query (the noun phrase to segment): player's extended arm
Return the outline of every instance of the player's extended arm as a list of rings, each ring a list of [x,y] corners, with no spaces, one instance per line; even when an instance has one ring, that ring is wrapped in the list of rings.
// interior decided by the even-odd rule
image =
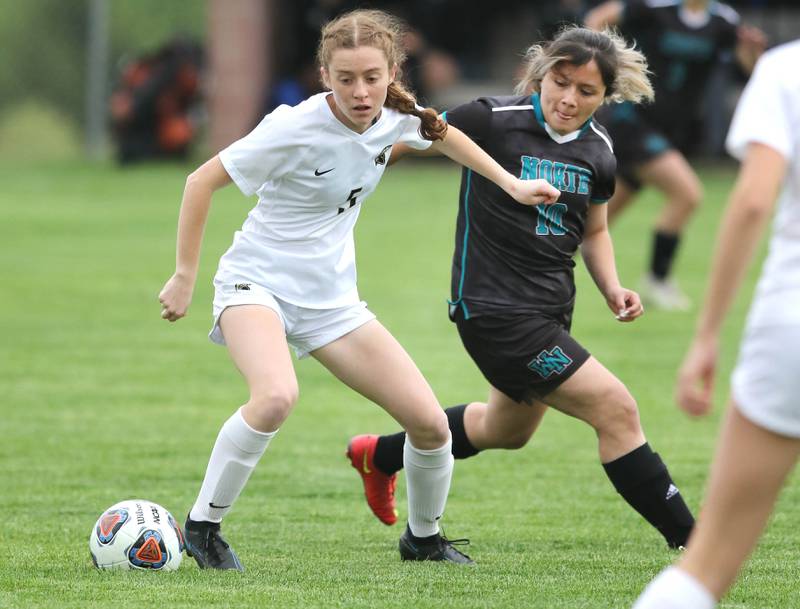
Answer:
[[[608,27],[612,27],[618,25],[622,19],[622,15],[624,10],[624,3],[619,0],[610,0],[599,5],[587,13],[584,20],[586,27],[597,31],[601,31]]]
[[[587,268],[596,285],[606,300],[608,306],[619,321],[626,322],[632,321],[643,314],[643,308],[639,296],[636,292],[622,287],[619,280],[616,267],[613,245],[608,229],[606,204],[590,204],[587,216],[583,241],[581,247],[581,253]]]
[[[698,321],[697,334],[702,335],[718,335],[724,318],[736,294],[753,256],[764,229],[772,213],[773,207],[785,175],[787,162],[783,155],[773,148],[759,143],[751,143],[748,148],[721,224],[704,305]]]
[[[390,157],[387,166],[391,166],[403,158],[408,155],[420,157],[433,156],[438,156],[443,155],[441,151],[431,146],[423,150],[416,149],[401,143],[397,143],[392,148]],[[438,118],[442,119],[441,114]]]
[[[776,150],[761,143],[751,143],[748,147],[735,185],[723,216],[714,255],[704,304],[700,313],[694,338],[678,375],[676,397],[679,404],[689,414],[697,415],[704,414],[710,410],[717,359],[719,335],[725,317],[738,291],[770,216],[787,168],[787,160]]]
[[[527,205],[535,205],[541,203],[555,203],[561,192],[544,180],[521,180],[507,171],[466,135],[451,125],[449,125],[444,140],[435,141],[430,148],[434,148],[458,163],[467,167],[495,183],[518,202]]]
[[[418,157],[431,156],[439,156],[443,153],[432,146],[424,150],[415,149],[405,144],[397,143],[392,148],[389,160],[387,165],[392,166],[401,159],[406,156],[414,156]]]
[[[767,38],[765,33],[758,28],[750,26],[742,25],[737,28],[737,43],[735,51],[737,62],[746,75],[750,75],[752,72],[759,58],[765,50],[767,45]]]
[[[162,305],[161,317],[172,322],[185,316],[191,300],[196,278],[204,229],[209,211],[213,192],[232,182],[218,156],[214,156],[188,176],[185,186],[179,216],[176,255],[176,269],[159,294],[159,301]]]

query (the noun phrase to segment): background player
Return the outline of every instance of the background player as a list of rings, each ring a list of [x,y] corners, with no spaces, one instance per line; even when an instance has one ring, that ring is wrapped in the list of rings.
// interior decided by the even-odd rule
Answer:
[[[618,26],[625,37],[635,42],[647,58],[649,66],[654,75],[655,99],[653,103],[636,107],[629,103],[609,106],[598,113],[598,121],[606,127],[614,143],[618,166],[617,190],[609,203],[608,213],[610,222],[632,201],[643,184],[651,185],[664,194],[666,203],[655,224],[648,271],[641,285],[643,302],[668,310],[687,310],[691,303],[670,276],[683,231],[702,198],[702,188],[699,179],[684,156],[698,139],[696,122],[712,71],[733,52],[740,67],[749,74],[766,42],[760,30],[739,26],[739,15],[727,5],[706,0],[611,0],[590,11],[585,18],[587,26],[600,30],[609,26]]]
[[[727,140],[728,150],[743,162],[722,223],[705,303],[694,339],[678,376],[677,396],[680,406],[691,415],[706,414],[710,408],[718,359],[720,327],[742,281],[778,195],[779,199],[769,250],[751,308],[732,382],[732,394],[711,472],[707,497],[697,526],[678,565],[662,572],[650,585],[636,604],[635,609],[711,609],[730,587],[764,527],[782,485],[800,453],[800,264],[800,75],[800,40],[769,51],[761,60],[740,101]]]
[[[504,170],[456,128],[448,128],[432,110],[420,110],[396,78],[402,59],[399,27],[387,13],[360,10],[335,19],[323,29],[318,54],[323,82],[330,91],[319,94],[292,108],[284,106],[267,116],[254,131],[204,164],[188,178],[179,219],[176,271],[161,291],[162,317],[173,322],[186,314],[195,283],[202,235],[213,192],[233,181],[245,195],[259,194],[259,201],[221,260],[215,279],[213,341],[226,346],[248,385],[251,399],[223,425],[212,452],[202,487],[185,525],[187,548],[201,567],[242,570],[238,557],[220,535],[220,522],[239,495],[259,459],[298,399],[298,386],[286,343],[301,357],[311,354],[343,382],[383,407],[409,432],[403,460],[408,471],[409,527],[401,540],[402,558],[472,562],[439,535],[438,519],[443,513],[453,466],[446,418],[427,383],[404,350],[359,300],[356,282],[353,230],[363,200],[372,193],[383,173],[390,148],[399,141],[420,149],[431,146],[491,179],[522,204],[554,200],[559,192],[543,181],[525,183]]]
[[[582,258],[611,311],[621,323],[633,321],[644,312],[637,294],[619,284],[606,217],[606,201],[614,192],[615,161],[608,136],[591,116],[603,102],[651,98],[644,57],[613,34],[572,27],[562,32],[551,42],[529,48],[526,74],[515,97],[484,97],[446,112],[447,123],[463,130],[510,171],[528,179],[545,178],[560,189],[561,196],[555,205],[525,208],[514,203],[489,182],[469,170],[463,171],[452,278],[450,312],[466,349],[491,385],[488,403],[476,402],[447,409],[455,458],[467,458],[490,448],[519,448],[528,443],[548,405],[588,423],[597,432],[600,461],[612,483],[625,500],[661,532],[671,547],[684,546],[694,521],[660,457],[650,449],[640,425],[637,404],[625,386],[569,334],[575,294],[573,257],[580,245]],[[370,508],[386,525],[394,523],[394,473],[402,468],[404,433],[385,436],[356,436],[348,447],[351,463],[361,474]]]

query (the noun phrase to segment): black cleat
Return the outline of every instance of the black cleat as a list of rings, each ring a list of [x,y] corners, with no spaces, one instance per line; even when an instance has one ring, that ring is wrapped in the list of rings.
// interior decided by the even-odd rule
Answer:
[[[475,563],[470,557],[456,549],[454,545],[465,545],[469,543],[467,539],[455,540],[449,540],[439,534],[430,537],[422,538],[414,537],[407,526],[399,541],[399,549],[402,561],[440,561],[451,562],[459,564],[474,565]]]
[[[193,521],[187,517],[184,527],[186,554],[193,557],[201,569],[237,570],[245,571],[237,556],[220,534],[220,524],[201,521]]]

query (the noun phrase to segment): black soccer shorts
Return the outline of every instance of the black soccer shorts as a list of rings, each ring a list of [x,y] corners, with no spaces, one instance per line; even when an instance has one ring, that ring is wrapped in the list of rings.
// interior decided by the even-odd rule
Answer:
[[[642,118],[632,104],[618,104],[613,107],[604,107],[598,113],[601,124],[605,127],[614,144],[614,155],[617,160],[617,175],[621,177],[632,190],[638,191],[643,185],[638,175],[638,170],[641,166],[675,147],[673,143],[664,135]]]
[[[551,316],[537,313],[502,315],[481,315],[464,319],[462,315],[457,315],[455,321],[464,347],[490,384],[515,401],[531,404],[533,400],[542,400],[561,385],[586,362],[590,355],[568,332],[571,321],[571,314]]]

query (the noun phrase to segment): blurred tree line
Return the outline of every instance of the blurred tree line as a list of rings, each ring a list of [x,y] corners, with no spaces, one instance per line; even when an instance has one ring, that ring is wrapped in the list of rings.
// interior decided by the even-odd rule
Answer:
[[[26,146],[35,138],[53,136],[47,132],[60,125],[77,137],[84,122],[87,69],[87,47],[90,0],[0,0],[0,39],[2,43],[2,59],[0,63],[0,153],[9,152],[6,148],[19,146],[12,134],[39,126],[41,133],[29,133]],[[154,50],[177,33],[203,40],[206,26],[206,0],[106,0],[108,9],[108,25],[109,47],[107,84],[110,90],[119,72],[120,64],[128,57]]]

